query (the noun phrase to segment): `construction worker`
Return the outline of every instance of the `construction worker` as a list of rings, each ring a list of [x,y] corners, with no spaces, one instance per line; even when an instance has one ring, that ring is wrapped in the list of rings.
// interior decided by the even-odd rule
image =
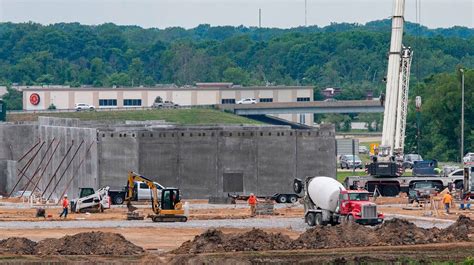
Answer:
[[[446,213],[447,214],[449,214],[449,210],[452,202],[452,197],[449,191],[443,196],[443,197],[442,201],[445,207]]]
[[[257,216],[256,215],[256,208],[257,200],[256,196],[252,193],[251,193],[248,200],[248,204],[250,205],[251,213],[251,217]]]
[[[470,210],[471,202],[470,196],[468,195],[467,195],[461,200],[460,209],[463,210]]]
[[[62,199],[62,204],[63,210],[59,217],[61,218],[64,214],[64,217],[66,220],[68,213],[69,202],[67,194],[65,194],[63,200]]]

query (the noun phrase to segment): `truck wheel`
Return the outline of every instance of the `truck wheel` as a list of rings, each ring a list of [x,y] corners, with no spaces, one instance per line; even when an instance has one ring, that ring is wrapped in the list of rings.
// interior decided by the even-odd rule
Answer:
[[[307,214],[306,217],[306,223],[310,226],[314,226],[315,224],[315,217],[314,213],[311,213],[311,212]]]
[[[118,205],[123,204],[124,201],[122,197],[118,196],[116,196],[117,197],[114,197],[113,201],[115,202],[113,203]]]
[[[296,203],[298,201],[298,197],[294,195],[290,195],[289,198],[289,202],[292,203]]]
[[[352,215],[348,215],[347,218],[347,223],[354,223],[355,221],[354,216]]]
[[[323,225],[322,214],[320,213],[316,213],[315,216],[315,225],[319,226]]]
[[[287,201],[287,197],[284,195],[279,195],[277,198],[277,202],[280,203],[286,203]]]

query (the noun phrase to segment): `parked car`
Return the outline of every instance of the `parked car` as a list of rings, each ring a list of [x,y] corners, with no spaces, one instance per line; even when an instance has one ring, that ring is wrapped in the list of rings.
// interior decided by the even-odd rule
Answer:
[[[417,161],[423,161],[423,158],[418,154],[405,154],[403,158],[403,167],[406,168],[413,169],[414,162]]]
[[[360,145],[359,144],[358,152],[364,154],[368,154],[369,152],[368,148],[366,146]]]
[[[174,103],[171,101],[164,101],[162,102],[154,102],[152,106],[152,108],[175,108],[179,106],[179,104]]]
[[[83,103],[76,103],[75,106],[75,110],[77,111],[88,110],[92,111],[95,110],[95,106]]]
[[[410,185],[408,195],[409,203],[411,203],[415,201],[419,202],[421,200],[425,199],[429,199],[431,195],[435,195],[440,191],[443,189],[443,185],[439,182],[425,181],[420,181]]]
[[[236,104],[256,104],[257,102],[257,100],[253,98],[246,98],[242,99],[236,102]]]
[[[356,154],[355,156],[351,155],[341,155],[340,158],[340,165],[341,169],[346,168],[348,169],[353,168],[358,168],[362,169],[363,167],[363,165],[361,160]]]
[[[464,156],[463,161],[466,162],[474,162],[474,153],[468,153]]]

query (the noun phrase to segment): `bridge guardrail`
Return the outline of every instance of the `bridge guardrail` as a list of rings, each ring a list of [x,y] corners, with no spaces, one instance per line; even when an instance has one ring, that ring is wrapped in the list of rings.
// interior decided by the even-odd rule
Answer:
[[[146,110],[169,109],[184,109],[215,108],[215,105],[178,105],[180,106],[168,107],[120,107],[106,108],[102,107],[96,108],[93,111],[103,112],[108,111],[119,111],[142,110]],[[62,109],[50,110],[8,110],[6,114],[25,114],[48,113],[58,113],[79,112],[92,112],[89,110],[83,110],[79,111],[75,109]]]

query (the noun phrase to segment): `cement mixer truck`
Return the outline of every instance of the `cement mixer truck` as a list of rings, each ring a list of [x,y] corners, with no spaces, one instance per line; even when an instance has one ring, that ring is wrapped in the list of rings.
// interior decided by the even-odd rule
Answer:
[[[384,215],[377,211],[377,205],[369,201],[369,192],[365,190],[346,190],[344,186],[336,180],[328,177],[319,176],[317,177],[307,177],[304,181],[297,179],[294,180],[294,191],[298,194],[304,191],[304,197],[305,221],[309,226],[333,224],[334,225],[344,222],[353,222],[365,225],[376,225],[382,223],[384,219]]]

